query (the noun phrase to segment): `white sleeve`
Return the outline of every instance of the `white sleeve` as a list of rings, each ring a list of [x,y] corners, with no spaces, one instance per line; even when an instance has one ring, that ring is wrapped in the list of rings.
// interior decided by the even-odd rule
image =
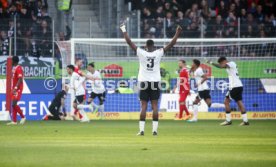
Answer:
[[[80,81],[79,81],[77,86],[75,87],[78,88],[82,85],[86,78],[84,77],[80,77]]]
[[[101,80],[101,76],[99,72],[96,73],[96,77],[97,79],[95,81],[95,85],[99,86],[102,82]]]
[[[163,57],[164,55],[164,48],[160,48],[159,50],[158,48],[158,56]]]
[[[138,57],[142,57],[143,55],[143,51],[139,46],[137,49],[137,55]]]
[[[74,89],[74,84],[75,78],[74,73],[73,73],[70,79],[70,89]]]
[[[236,66],[234,62],[229,62],[226,64],[230,67],[228,68],[234,68]]]
[[[197,73],[198,76],[202,77],[204,74],[203,69],[200,69]]]

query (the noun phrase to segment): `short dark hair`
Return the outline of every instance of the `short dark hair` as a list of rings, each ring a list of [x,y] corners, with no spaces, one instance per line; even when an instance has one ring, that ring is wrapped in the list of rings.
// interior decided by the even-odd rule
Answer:
[[[193,59],[193,63],[197,66],[200,66],[201,63],[200,62],[198,59]]]
[[[227,60],[227,58],[223,56],[221,56],[220,58],[219,56],[218,63],[224,62],[223,61]]]
[[[154,45],[154,41],[150,39],[146,41],[146,46],[149,47],[153,47]]]
[[[19,62],[19,57],[17,56],[13,56],[12,58],[12,62],[18,64]]]
[[[180,59],[178,60],[184,64],[187,62],[183,59]]]
[[[68,65],[67,68],[72,69],[74,72],[75,68],[73,65],[72,65]]]
[[[83,59],[79,58],[76,58],[75,61],[75,63]]]
[[[95,67],[94,62],[92,62],[87,65],[90,66],[94,68]]]

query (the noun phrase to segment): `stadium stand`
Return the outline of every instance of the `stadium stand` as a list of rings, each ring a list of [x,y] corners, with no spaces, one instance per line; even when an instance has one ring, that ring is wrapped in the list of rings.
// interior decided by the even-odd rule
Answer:
[[[197,0],[193,1],[183,0],[173,0],[169,1],[161,0],[145,0],[144,2],[140,1],[132,4],[134,5],[133,9],[140,9],[142,12],[142,37],[149,38],[163,38],[164,36],[172,38],[175,27],[179,24],[185,28],[182,37],[189,38],[196,38],[203,37],[212,38],[251,37],[275,37],[276,20],[275,17],[276,8],[275,1],[271,0]],[[163,20],[165,20],[166,26],[165,35],[163,28]],[[238,25],[240,25],[240,33],[238,33]]]
[[[52,23],[52,20],[48,13],[48,4],[47,0],[30,1],[28,0],[14,0],[10,1],[6,0],[1,0],[0,7],[0,32],[1,30],[0,39],[0,55],[8,55],[9,43],[9,37],[12,37],[13,41],[13,44],[16,43],[16,47],[17,55],[31,56],[38,57],[43,56],[44,57],[48,57],[52,56],[52,31],[51,27]]]

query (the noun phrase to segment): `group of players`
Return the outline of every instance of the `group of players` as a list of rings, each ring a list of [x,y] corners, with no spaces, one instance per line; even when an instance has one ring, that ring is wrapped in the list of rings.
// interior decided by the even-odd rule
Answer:
[[[65,108],[65,99],[70,88],[72,90],[76,97],[73,103],[74,112],[70,113],[74,120],[79,120],[82,122],[89,122],[89,119],[84,109],[87,108],[91,111],[96,112],[100,111],[100,116],[103,117],[105,96],[106,91],[102,81],[100,73],[96,70],[94,63],[88,64],[86,74],[82,73],[80,69],[83,65],[83,61],[80,59],[76,59],[76,66],[70,65],[67,66],[67,72],[70,77],[70,83],[64,86],[63,90],[58,93],[52,101],[48,108],[50,113],[47,113],[43,118],[43,120],[64,120],[67,114]],[[25,124],[26,120],[25,116],[20,108],[17,103],[21,98],[23,90],[23,85],[24,74],[22,66],[19,65],[19,56],[13,56],[12,59],[13,68],[12,75],[13,73],[12,82],[12,110],[11,117],[12,121],[6,124],[9,125],[17,125],[17,114],[21,116],[20,124]],[[96,105],[94,102],[95,97],[99,99],[99,105]],[[86,97],[86,90],[89,92],[89,96],[87,101],[85,105]]]
[[[66,116],[65,107],[65,101],[66,95],[69,89],[71,89],[75,95],[75,99],[73,103],[74,112],[71,113],[72,118],[75,120],[80,120],[80,122],[88,122],[90,121],[84,109],[87,108],[91,111],[96,112],[100,111],[101,118],[104,117],[104,104],[106,91],[99,71],[95,70],[95,66],[93,62],[87,65],[87,73],[85,74],[80,70],[83,65],[83,61],[80,59],[76,59],[76,66],[72,65],[67,65],[67,72],[70,77],[70,81],[69,85],[65,85],[63,90],[57,94],[49,107],[50,114],[47,114],[42,120],[64,120]],[[95,97],[99,99],[99,105],[95,105],[94,101]],[[89,96],[86,102],[86,90],[88,91]]]
[[[237,66],[235,62],[226,60],[226,57],[220,57],[217,64],[210,61],[206,62],[218,68],[225,68],[229,77],[229,90],[225,97],[224,104],[212,103],[210,93],[210,89],[206,82],[208,78],[204,73],[200,65],[200,61],[194,58],[191,70],[189,71],[186,67],[186,63],[184,59],[179,60],[179,77],[177,86],[179,91],[179,112],[177,120],[187,120],[191,122],[197,122],[198,105],[202,98],[209,107],[225,107],[226,115],[226,121],[220,124],[224,126],[232,124],[230,103],[231,99],[235,100],[242,114],[243,122],[239,125],[249,125],[245,108],[242,101],[243,86],[238,74]],[[105,94],[106,91],[99,72],[95,70],[94,63],[88,64],[87,71],[88,71],[85,75],[80,69],[82,66],[82,60],[77,58],[76,65],[67,65],[67,72],[70,77],[70,82],[69,86],[64,86],[63,90],[57,94],[49,107],[50,114],[48,114],[42,119],[47,120],[64,120],[66,115],[64,107],[66,95],[69,89],[73,90],[76,97],[73,104],[74,110],[71,114],[75,120],[79,120],[82,122],[89,122],[89,119],[84,109],[89,108],[92,112],[95,108],[95,112],[100,109],[103,117]],[[169,44],[163,48],[157,49],[155,48],[153,40],[147,40],[145,49],[138,47],[132,42],[127,33],[125,25],[121,25],[120,28],[127,43],[133,51],[135,51],[139,59],[139,70],[138,77],[139,95],[141,106],[139,126],[139,130],[138,135],[142,136],[144,135],[145,127],[146,113],[149,100],[152,107],[152,121],[152,134],[157,136],[158,124],[158,102],[160,95],[160,90],[159,86],[161,81],[160,70],[160,62],[165,53],[175,45],[182,31],[180,26],[177,27],[175,35]],[[8,125],[16,125],[17,123],[16,117],[18,112],[22,119],[20,120],[21,125],[25,123],[26,119],[17,103],[17,102],[21,97],[23,89],[23,72],[22,67],[18,65],[19,59],[16,55],[12,58],[13,62],[13,87],[12,106],[12,122],[8,123]],[[194,110],[193,119],[187,108],[185,102],[187,97],[190,93],[189,77],[190,73],[194,76],[197,84],[198,94],[193,104]],[[89,97],[85,105],[86,97],[85,96],[86,92],[84,86],[85,81],[90,82],[92,86],[89,93]],[[97,96],[100,102],[97,106],[93,101]],[[184,110],[186,114],[184,118],[183,117]]]
[[[198,105],[202,98],[207,103],[208,107],[225,107],[226,115],[226,121],[220,124],[224,126],[232,124],[230,103],[231,99],[235,100],[242,114],[243,121],[240,125],[242,126],[249,125],[246,111],[242,101],[243,86],[238,74],[237,66],[235,62],[226,60],[226,57],[220,57],[217,64],[210,61],[206,62],[218,68],[225,68],[229,77],[229,90],[225,97],[224,104],[214,103],[211,102],[210,90],[207,84],[207,77],[200,66],[200,61],[194,58],[191,72],[186,67],[186,63],[184,59],[179,60],[179,67],[180,69],[178,82],[179,96],[179,114],[177,120],[188,120],[191,122],[197,122]],[[157,136],[158,122],[158,109],[157,105],[160,95],[160,89],[158,86],[161,81],[160,70],[160,62],[165,53],[176,44],[178,38],[183,30],[179,25],[173,38],[169,44],[163,48],[159,49],[155,49],[154,42],[153,40],[147,40],[145,49],[136,46],[130,39],[126,31],[126,27],[123,23],[120,27],[126,42],[137,55],[139,59],[139,67],[138,82],[140,85],[140,95],[141,109],[139,125],[139,131],[137,135],[144,136],[145,122],[147,106],[149,101],[151,102],[153,114],[152,134]],[[197,84],[198,94],[194,102],[194,114],[193,119],[186,106],[186,98],[190,93],[189,76],[190,72],[194,75]],[[186,114],[185,118],[183,118],[183,114],[184,110]]]

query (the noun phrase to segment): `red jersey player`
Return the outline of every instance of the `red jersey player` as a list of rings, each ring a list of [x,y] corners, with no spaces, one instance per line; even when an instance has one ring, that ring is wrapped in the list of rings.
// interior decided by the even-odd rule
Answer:
[[[22,111],[18,105],[17,104],[17,103],[21,98],[22,93],[23,89],[23,78],[24,76],[22,67],[19,64],[18,66],[19,61],[19,57],[18,56],[14,56],[12,57],[13,71],[12,88],[12,122],[11,122],[6,125],[17,125],[17,113],[20,115],[21,119],[20,124],[24,124],[26,120],[26,119]]]
[[[75,66],[74,71],[75,72],[81,76],[83,76],[83,72],[82,74],[81,68],[83,65],[83,60],[79,58],[77,58],[75,62]]]
[[[191,116],[186,106],[186,99],[190,92],[189,77],[189,72],[187,68],[186,69],[186,64],[185,60],[179,60],[179,68],[180,68],[178,84],[179,90],[179,117],[175,119],[178,120],[182,120],[183,118],[183,111],[185,111],[186,115],[184,118],[184,120],[187,120],[191,118]]]

